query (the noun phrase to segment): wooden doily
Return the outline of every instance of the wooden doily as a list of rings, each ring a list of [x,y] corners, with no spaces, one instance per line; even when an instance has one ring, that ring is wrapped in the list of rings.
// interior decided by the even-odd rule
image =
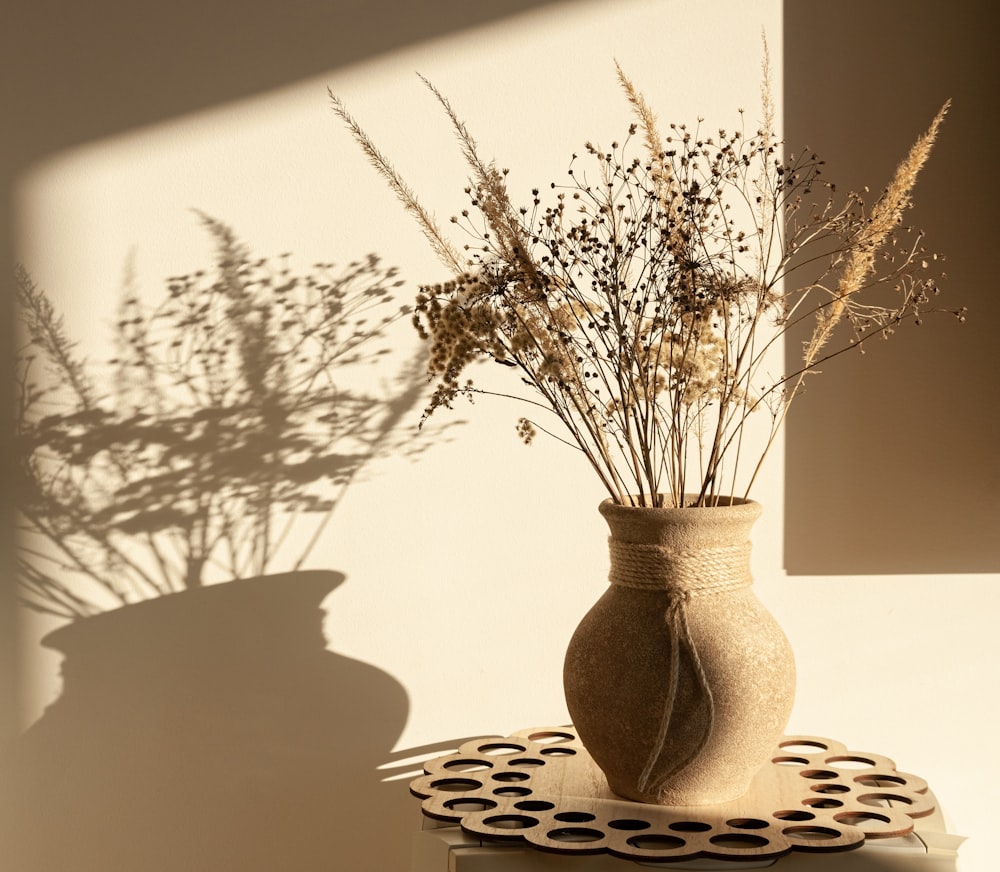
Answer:
[[[626,801],[612,794],[604,777],[570,727],[525,729],[506,737],[484,738],[464,743],[457,752],[425,763],[425,775],[411,782],[411,792],[423,800],[422,813],[434,819],[460,824],[465,831],[488,840],[522,840],[538,849],[567,854],[608,853],[632,860],[741,859],[770,859],[794,850],[825,852],[859,848],[866,840],[907,835],[913,830],[913,819],[931,814],[935,808],[924,779],[896,771],[893,761],[881,755],[851,751],[835,740],[811,736],[785,736],[745,797],[712,806],[668,807]]]

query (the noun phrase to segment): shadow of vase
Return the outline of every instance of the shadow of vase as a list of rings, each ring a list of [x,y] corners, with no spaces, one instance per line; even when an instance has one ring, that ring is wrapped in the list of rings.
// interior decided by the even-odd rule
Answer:
[[[326,650],[321,601],[345,579],[336,572],[311,571],[241,580],[166,596],[74,622],[49,634],[43,644],[64,654],[62,694],[18,741],[0,770],[4,851],[18,872],[79,872],[236,870],[247,872],[391,868],[407,855],[405,833],[398,848],[372,850],[379,808],[399,802],[400,785],[380,783],[377,767],[388,757],[405,724],[409,705],[404,687],[381,669]]]

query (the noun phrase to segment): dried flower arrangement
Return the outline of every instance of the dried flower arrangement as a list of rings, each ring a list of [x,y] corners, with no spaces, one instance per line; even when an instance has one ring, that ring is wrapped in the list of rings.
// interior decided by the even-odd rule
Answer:
[[[606,150],[587,143],[588,170],[574,153],[566,184],[551,183],[551,203],[535,188],[528,206],[515,206],[506,186],[507,171],[481,158],[476,142],[443,93],[421,77],[450,117],[471,173],[468,208],[450,220],[472,238],[461,250],[453,244],[337,96],[329,93],[334,110],[423,231],[453,279],[420,288],[413,322],[430,345],[429,373],[438,383],[425,416],[459,396],[486,392],[466,376],[469,365],[485,358],[514,368],[534,393],[526,401],[555,416],[617,503],[662,506],[704,505],[750,489],[803,381],[825,362],[870,338],[889,335],[904,319],[919,322],[937,288],[938,257],[924,250],[921,232],[902,225],[917,175],[927,160],[949,106],[945,104],[910,150],[881,196],[869,207],[857,192],[839,196],[834,185],[821,178],[822,161],[809,150],[784,157],[775,130],[768,53],[764,45],[761,127],[750,137],[740,129],[705,136],[699,126],[674,125],[662,136],[654,111],[618,65],[618,78],[636,118],[623,141]],[[784,334],[811,319],[815,322],[797,370],[774,376],[770,353]],[[745,425],[753,414],[770,415],[769,435],[748,473],[739,468]],[[547,426],[523,416],[516,429],[526,443]],[[851,326],[840,344],[831,342],[841,321]]]

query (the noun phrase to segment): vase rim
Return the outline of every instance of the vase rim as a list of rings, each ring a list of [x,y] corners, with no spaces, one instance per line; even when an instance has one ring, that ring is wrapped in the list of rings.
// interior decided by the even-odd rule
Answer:
[[[698,500],[699,496],[697,493],[684,493],[684,505],[679,507],[673,506],[654,507],[621,503],[609,497],[602,501],[601,506],[606,504],[628,509],[634,508],[659,510],[664,509],[716,508],[724,508],[755,504],[757,502],[749,498],[734,496],[727,494],[720,494],[710,498],[718,501],[716,505],[707,505],[697,506],[688,504]],[[633,499],[639,499],[641,495],[629,494],[628,496]],[[657,496],[664,496],[662,493]]]
[[[756,518],[760,516],[763,510],[762,505],[753,499],[724,495],[716,498],[721,501],[717,505],[699,506],[686,505],[682,507],[667,506],[661,507],[638,506],[619,503],[611,498],[604,499],[597,508],[604,517],[615,516],[622,517],[626,515],[635,518],[646,516],[672,517],[676,521],[688,520],[695,521],[700,514],[697,510],[706,510],[714,516],[727,515],[734,517]],[[697,494],[685,494],[685,501],[697,499]]]

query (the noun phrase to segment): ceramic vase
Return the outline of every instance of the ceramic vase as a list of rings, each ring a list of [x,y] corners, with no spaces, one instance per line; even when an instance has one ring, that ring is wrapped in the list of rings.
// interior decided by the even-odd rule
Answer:
[[[565,698],[579,738],[606,776],[612,792],[628,800],[674,806],[713,804],[732,800],[746,793],[755,774],[764,765],[785,730],[795,694],[794,656],[785,634],[751,589],[750,532],[762,509],[757,502],[727,497],[712,507],[658,508],[629,507],[607,500],[598,508],[610,527],[610,586],[580,622],[568,646],[564,667]]]

